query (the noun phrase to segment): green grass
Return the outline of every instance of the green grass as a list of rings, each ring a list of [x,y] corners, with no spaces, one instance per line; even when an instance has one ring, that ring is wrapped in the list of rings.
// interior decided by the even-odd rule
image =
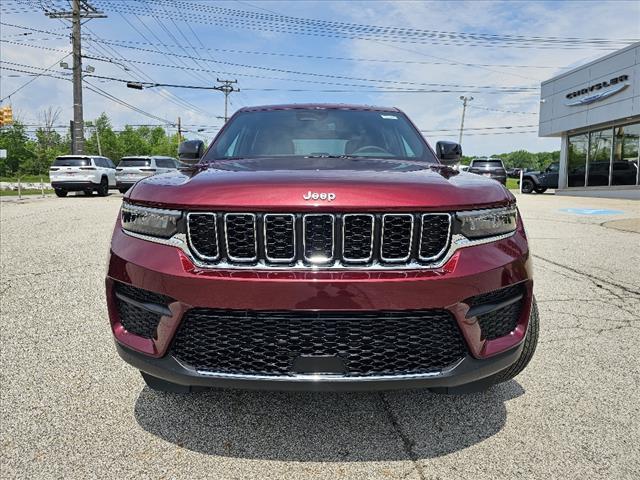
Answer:
[[[510,190],[518,190],[519,188],[518,181],[520,180],[512,178],[507,178],[507,181],[506,188]]]
[[[33,195],[41,195],[41,189],[22,189],[21,193],[22,196]],[[18,190],[0,190],[0,196],[18,196]],[[53,193],[53,191],[45,188],[45,195]]]

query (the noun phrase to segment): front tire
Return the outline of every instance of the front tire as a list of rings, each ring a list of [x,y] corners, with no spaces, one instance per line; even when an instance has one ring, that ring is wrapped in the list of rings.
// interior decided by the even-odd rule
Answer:
[[[58,189],[54,189],[56,196],[62,198],[62,197],[66,197],[68,193],[66,190]]]
[[[528,330],[525,338],[522,352],[520,357],[516,362],[506,369],[498,373],[494,378],[496,384],[506,382],[514,378],[524,370],[532,359],[535,352],[538,341],[539,333],[539,316],[536,302],[534,297],[532,304],[531,312],[529,321]]]
[[[533,181],[529,179],[523,179],[522,184],[522,193],[529,194],[533,192],[535,187]]]
[[[119,188],[119,192],[122,194],[124,194],[130,189],[126,188]]]

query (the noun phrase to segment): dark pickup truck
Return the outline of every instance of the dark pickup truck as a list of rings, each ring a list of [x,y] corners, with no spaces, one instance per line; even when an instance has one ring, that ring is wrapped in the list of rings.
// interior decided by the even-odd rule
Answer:
[[[527,194],[535,192],[542,194],[549,188],[558,188],[559,166],[559,162],[551,163],[543,172],[537,171],[527,172],[523,174],[522,185],[522,192]]]

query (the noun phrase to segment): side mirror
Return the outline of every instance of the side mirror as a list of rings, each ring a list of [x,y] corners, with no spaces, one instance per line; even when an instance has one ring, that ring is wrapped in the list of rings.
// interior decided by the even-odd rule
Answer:
[[[436,151],[438,159],[445,165],[451,166],[456,164],[460,162],[462,155],[462,149],[460,144],[454,142],[446,141],[438,141],[436,145]]]
[[[203,155],[205,146],[203,140],[189,140],[181,143],[178,148],[178,156],[180,161],[186,163],[190,164],[194,164],[198,162]]]

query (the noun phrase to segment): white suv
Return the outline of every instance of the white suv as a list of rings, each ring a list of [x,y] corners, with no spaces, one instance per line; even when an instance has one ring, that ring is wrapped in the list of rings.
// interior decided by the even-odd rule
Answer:
[[[117,187],[121,193],[125,193],[133,184],[142,179],[149,176],[173,171],[180,167],[180,163],[174,157],[154,156],[131,156],[129,157],[123,157],[120,161],[116,169],[116,179]]]
[[[50,169],[50,180],[55,192],[58,197],[65,197],[69,191],[83,191],[86,195],[90,195],[96,190],[100,196],[106,196],[110,187],[116,187],[116,173],[115,166],[110,159],[102,156],[78,155],[64,155],[56,158]]]

